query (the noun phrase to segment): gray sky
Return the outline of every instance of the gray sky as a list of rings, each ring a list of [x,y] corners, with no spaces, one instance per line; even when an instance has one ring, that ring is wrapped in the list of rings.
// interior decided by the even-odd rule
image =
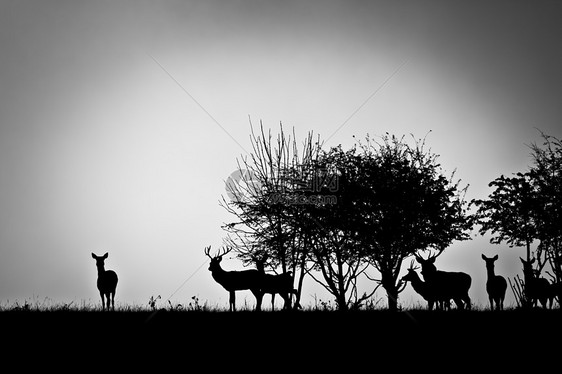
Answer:
[[[351,146],[354,136],[413,133],[418,138],[432,131],[427,141],[448,173],[457,168],[457,176],[470,185],[468,198],[483,198],[490,192],[486,184],[500,175],[524,170],[530,161],[527,144],[541,140],[536,128],[561,138],[562,110],[562,3],[551,1],[497,1],[472,3],[449,1],[156,1],[0,1],[0,301],[49,298],[57,301],[90,300],[98,303],[95,265],[89,252],[110,253],[106,265],[119,273],[118,302],[145,304],[152,295],[170,296],[190,275],[195,274],[171,299],[185,304],[193,295],[212,304],[227,305],[227,293],[213,281],[204,263],[203,247],[218,248],[224,235],[219,226],[230,218],[217,203],[224,192],[224,181],[236,168],[236,159],[250,149],[248,117],[276,130],[279,121],[302,137],[311,129],[329,141],[327,145]],[[490,245],[484,237],[455,244],[439,259],[442,269],[468,271],[474,279],[471,294],[475,301],[485,304],[485,268],[479,254],[500,254],[497,271],[510,278],[521,272],[517,258],[524,251]],[[223,262],[226,269],[240,269],[240,263],[234,259]],[[403,294],[403,303],[416,302],[420,298]],[[309,278],[307,297],[317,291]]]

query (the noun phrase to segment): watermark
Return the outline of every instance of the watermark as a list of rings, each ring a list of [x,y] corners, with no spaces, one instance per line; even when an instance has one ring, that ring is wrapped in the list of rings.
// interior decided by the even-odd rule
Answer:
[[[245,169],[238,169],[230,174],[225,183],[225,188],[227,195],[232,202],[239,203],[247,203],[253,200],[260,200],[271,205],[279,204],[284,205],[313,205],[317,206],[337,204],[337,197],[333,194],[339,190],[339,178],[337,174],[331,173],[324,169],[318,169],[308,173],[280,170],[275,173],[275,177],[268,176],[269,180],[262,178],[255,172]]]
[[[275,193],[268,196],[266,200],[268,204],[273,205],[279,204],[288,206],[291,205],[314,205],[316,206],[333,205],[337,204],[337,196],[333,195],[323,195],[319,194],[315,195],[308,195],[296,193],[290,194]]]
[[[243,169],[238,169],[230,174],[225,183],[225,188],[227,195],[232,202],[248,202],[254,196],[259,196],[262,192],[262,184],[260,179],[257,174],[249,170]]]

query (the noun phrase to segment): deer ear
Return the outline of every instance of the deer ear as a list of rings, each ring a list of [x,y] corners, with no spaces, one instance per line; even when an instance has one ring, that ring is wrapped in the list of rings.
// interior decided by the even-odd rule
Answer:
[[[104,259],[108,258],[108,252],[106,252],[103,256]]]
[[[499,256],[498,258],[498,255],[495,255],[493,258],[494,261],[498,260]]]
[[[483,253],[481,256],[483,260],[486,260],[487,259],[485,255]]]
[[[91,253],[91,255],[93,259],[97,259],[97,256],[93,253]]]
[[[416,261],[421,264],[422,262],[422,258],[416,254],[415,257]]]

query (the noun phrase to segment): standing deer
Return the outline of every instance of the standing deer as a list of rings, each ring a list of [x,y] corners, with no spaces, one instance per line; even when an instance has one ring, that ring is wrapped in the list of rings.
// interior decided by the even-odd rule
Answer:
[[[223,270],[220,264],[223,256],[230,252],[232,248],[226,249],[215,256],[211,258],[210,251],[210,246],[205,248],[204,252],[210,259],[210,264],[208,269],[211,271],[213,279],[222,286],[229,292],[229,303],[230,311],[235,311],[235,291],[242,290],[250,290],[256,298],[256,311],[260,311],[263,294],[261,290],[263,278],[263,274],[257,270],[233,271],[227,271]]]
[[[408,270],[407,268],[408,273],[403,277],[402,276],[402,281],[409,281],[415,291],[423,297],[428,303],[428,309],[432,310],[435,303],[437,302],[436,309],[450,309],[450,300],[437,300],[437,296],[435,290],[431,288],[429,284],[421,279],[416,271],[419,267],[414,267],[414,261],[413,259]]]
[[[471,276],[462,272],[448,272],[437,270],[434,264],[435,260],[442,252],[442,249],[435,255],[430,255],[426,260],[416,254],[415,257],[422,267],[422,274],[425,280],[434,291],[438,300],[448,300],[453,299],[459,309],[464,309],[465,305],[469,309],[471,309],[471,301],[468,292],[471,285]]]
[[[535,261],[534,257],[531,261],[526,261],[521,258],[520,259],[523,265],[523,269],[525,284],[525,293],[527,298],[530,302],[532,307],[536,306],[539,300],[543,308],[547,308],[547,302],[550,302],[550,309],[552,307],[554,296],[549,282],[547,279],[539,277],[535,273],[535,271],[532,266]]]
[[[108,253],[106,253],[102,256],[97,256],[93,253],[91,253],[92,258],[96,259],[96,265],[98,273],[97,283],[97,287],[100,293],[102,304],[103,309],[106,310],[106,306],[104,302],[104,295],[107,301],[107,310],[109,310],[111,301],[112,310],[114,310],[114,300],[118,278],[116,273],[112,270],[105,270],[104,262],[108,257]]]
[[[494,301],[496,305],[496,310],[503,310],[503,306],[507,285],[505,278],[499,275],[495,275],[494,268],[494,262],[498,259],[498,255],[496,255],[492,258],[489,258],[482,254],[482,258],[485,262],[487,273],[486,291],[487,291],[489,299],[491,311],[495,310],[494,309]]]
[[[265,273],[265,264],[266,258],[261,259],[255,259],[257,270],[263,275],[262,284],[262,295],[267,293],[272,295],[271,304],[273,311],[274,309],[274,305],[275,295],[278,294],[283,298],[284,302],[283,309],[291,309],[292,295],[296,293],[296,291],[293,287],[293,276],[291,272],[287,272],[280,274],[269,274]]]

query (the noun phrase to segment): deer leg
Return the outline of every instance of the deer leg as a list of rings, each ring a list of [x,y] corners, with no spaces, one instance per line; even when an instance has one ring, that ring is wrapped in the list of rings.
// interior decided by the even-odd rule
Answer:
[[[256,290],[251,290],[254,295],[256,298],[256,306],[255,310],[257,311],[261,311],[261,305],[264,293],[260,290],[258,289]]]
[[[271,304],[271,310],[274,311],[274,303],[276,294],[274,293],[272,293]]]
[[[112,292],[111,294],[112,310],[115,310],[114,302],[115,292]]]
[[[235,291],[230,291],[229,294],[229,302],[230,312],[235,311]]]
[[[103,292],[100,291],[100,295],[102,303],[102,309],[105,310],[105,303],[104,296]]]
[[[292,293],[290,292],[282,294],[281,295],[284,300],[284,304],[283,309],[285,310],[289,310],[291,309],[292,297]]]

